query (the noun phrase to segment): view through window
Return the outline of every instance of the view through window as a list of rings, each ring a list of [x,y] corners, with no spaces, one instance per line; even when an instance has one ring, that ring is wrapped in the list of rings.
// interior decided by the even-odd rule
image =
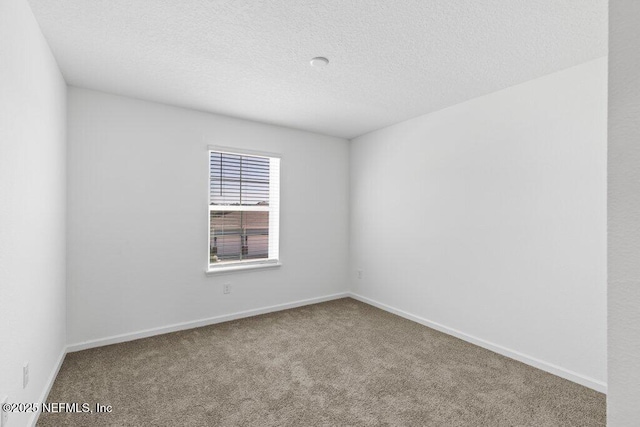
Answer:
[[[210,174],[209,195],[209,261],[210,269],[223,265],[243,263],[274,262],[278,261],[279,223],[279,176],[280,158],[210,150],[209,155]]]

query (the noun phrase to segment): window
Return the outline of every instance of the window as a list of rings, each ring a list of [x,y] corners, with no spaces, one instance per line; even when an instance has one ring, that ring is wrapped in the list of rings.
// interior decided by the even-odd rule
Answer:
[[[278,265],[279,251],[279,182],[280,158],[269,155],[262,155],[250,153],[236,153],[222,149],[211,148],[209,152],[209,271],[272,265]]]

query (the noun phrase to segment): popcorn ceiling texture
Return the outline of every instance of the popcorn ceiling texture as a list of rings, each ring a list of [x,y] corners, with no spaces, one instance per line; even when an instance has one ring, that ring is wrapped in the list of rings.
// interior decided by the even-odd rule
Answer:
[[[597,427],[605,424],[605,395],[426,327],[351,299],[334,301],[226,323],[68,354],[49,396],[48,402],[81,402],[111,404],[114,412],[106,414],[43,414],[37,426],[296,426],[474,426]]]
[[[209,0],[59,0],[30,0],[31,6],[69,84],[134,97],[350,138],[605,55],[607,51],[607,2],[602,0],[426,1],[273,0],[269,1]],[[331,60],[329,66],[319,70],[309,66],[310,58],[324,55]]]

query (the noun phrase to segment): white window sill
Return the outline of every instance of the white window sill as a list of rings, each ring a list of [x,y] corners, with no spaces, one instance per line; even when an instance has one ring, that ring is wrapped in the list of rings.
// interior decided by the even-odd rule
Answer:
[[[238,271],[255,270],[261,269],[276,268],[280,267],[282,264],[277,261],[272,262],[265,262],[243,263],[233,263],[217,265],[206,270],[205,273],[207,276],[212,275],[222,274],[234,272]]]

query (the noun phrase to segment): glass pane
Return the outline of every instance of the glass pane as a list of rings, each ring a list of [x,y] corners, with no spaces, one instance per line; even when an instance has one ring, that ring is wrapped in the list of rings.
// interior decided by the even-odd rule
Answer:
[[[268,258],[269,212],[217,211],[210,211],[210,263],[253,259],[264,259]]]
[[[268,258],[268,252],[269,212],[243,212],[243,227],[245,238],[245,259],[249,259]]]
[[[210,156],[210,205],[240,205],[245,206],[268,205],[269,199],[270,159],[266,158],[223,153],[211,151]]]

